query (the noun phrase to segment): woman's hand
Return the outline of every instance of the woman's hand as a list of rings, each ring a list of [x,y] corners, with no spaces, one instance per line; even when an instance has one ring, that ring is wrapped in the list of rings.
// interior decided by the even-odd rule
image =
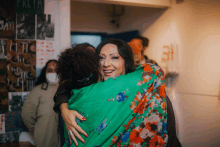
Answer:
[[[87,137],[88,137],[87,133],[83,130],[82,129],[80,126],[78,126],[75,120],[77,117],[80,120],[84,121],[87,119],[81,115],[76,111],[72,110],[69,110],[68,105],[67,103],[64,103],[60,105],[61,114],[65,123],[67,131],[68,131],[68,133],[71,137],[71,138],[69,137],[70,138],[70,142],[71,144],[71,139],[72,138],[72,139],[75,143],[76,146],[78,146],[78,143],[75,137],[76,137],[82,141],[84,143],[85,143],[84,139],[80,136],[78,132],[79,132],[86,136]],[[69,134],[70,131],[74,132]]]

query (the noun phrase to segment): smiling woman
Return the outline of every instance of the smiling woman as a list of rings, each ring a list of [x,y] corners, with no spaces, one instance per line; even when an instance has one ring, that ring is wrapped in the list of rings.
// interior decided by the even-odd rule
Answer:
[[[103,80],[107,80],[110,77],[114,77],[129,73],[133,71],[134,71],[134,63],[133,54],[131,49],[129,45],[125,42],[121,40],[117,39],[106,39],[100,43],[96,50],[97,53],[100,57],[100,70],[102,77]]]
[[[105,80],[110,77],[113,77],[118,76],[124,74],[125,74],[125,62],[123,58],[119,55],[118,50],[116,45],[112,44],[106,44],[101,51],[100,56],[101,73],[103,76],[104,80]]]

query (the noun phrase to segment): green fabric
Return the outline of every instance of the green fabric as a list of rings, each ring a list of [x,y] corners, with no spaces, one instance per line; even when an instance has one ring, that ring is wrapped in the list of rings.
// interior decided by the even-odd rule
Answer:
[[[88,138],[81,134],[85,141],[85,145],[79,140],[77,139],[79,146],[95,147],[104,146],[109,146],[114,143],[116,139],[122,139],[121,144],[126,145],[132,141],[132,134],[135,130],[130,126],[129,122],[133,122],[130,124],[137,127],[148,118],[153,114],[149,113],[153,110],[157,111],[162,116],[159,121],[161,126],[159,129],[160,133],[166,134],[166,126],[162,125],[166,123],[166,110],[158,106],[166,98],[161,98],[160,102],[156,100],[154,92],[156,92],[156,88],[160,85],[162,85],[164,81],[161,80],[161,71],[157,75],[156,73],[159,69],[153,65],[147,64],[147,67],[153,69],[149,72],[143,72],[143,68],[139,67],[133,72],[128,74],[113,78],[110,78],[104,82],[99,82],[83,88],[76,90],[72,90],[73,95],[69,101],[68,105],[70,110],[75,110],[83,115],[87,120],[85,121],[81,121],[77,120],[78,125],[88,134]],[[154,101],[157,103],[157,106],[152,106],[145,110],[145,107],[143,107],[143,114],[140,107],[138,109],[138,105],[141,101],[136,101],[138,98],[143,100],[146,96],[146,100],[142,106],[149,106]],[[68,138],[68,134],[65,127],[65,147],[69,144]],[[148,82],[143,81],[147,78]],[[74,142],[71,146],[75,146]]]

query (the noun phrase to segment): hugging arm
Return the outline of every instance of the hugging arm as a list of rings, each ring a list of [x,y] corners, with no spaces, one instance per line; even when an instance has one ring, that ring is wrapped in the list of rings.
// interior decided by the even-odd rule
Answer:
[[[76,111],[72,110],[69,110],[68,106],[68,102],[71,96],[71,91],[73,86],[72,86],[71,82],[66,82],[68,81],[61,83],[58,88],[54,97],[54,103],[55,101],[54,108],[53,108],[56,113],[61,113],[61,115],[65,123],[67,130],[70,131],[70,129],[73,133],[71,136],[71,137],[77,146],[78,144],[76,140],[75,136],[81,140],[83,142],[84,142],[83,138],[80,136],[78,132],[82,133],[83,135],[87,136],[86,132],[80,128],[77,124],[75,120],[77,118],[81,120],[85,120],[85,118]],[[62,127],[64,126],[59,126]]]

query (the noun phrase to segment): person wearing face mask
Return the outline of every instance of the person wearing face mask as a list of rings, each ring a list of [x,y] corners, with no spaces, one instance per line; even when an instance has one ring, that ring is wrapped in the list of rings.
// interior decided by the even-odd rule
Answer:
[[[56,114],[53,110],[54,103],[53,98],[54,95],[58,87],[58,79],[56,74],[57,64],[57,60],[49,60],[43,68],[39,77],[38,78],[36,83],[36,87],[31,91],[24,103],[21,114],[23,121],[31,133],[33,134],[34,138],[35,146],[38,147],[59,147],[60,145],[60,139],[58,131],[57,133],[58,127],[58,114]]]

